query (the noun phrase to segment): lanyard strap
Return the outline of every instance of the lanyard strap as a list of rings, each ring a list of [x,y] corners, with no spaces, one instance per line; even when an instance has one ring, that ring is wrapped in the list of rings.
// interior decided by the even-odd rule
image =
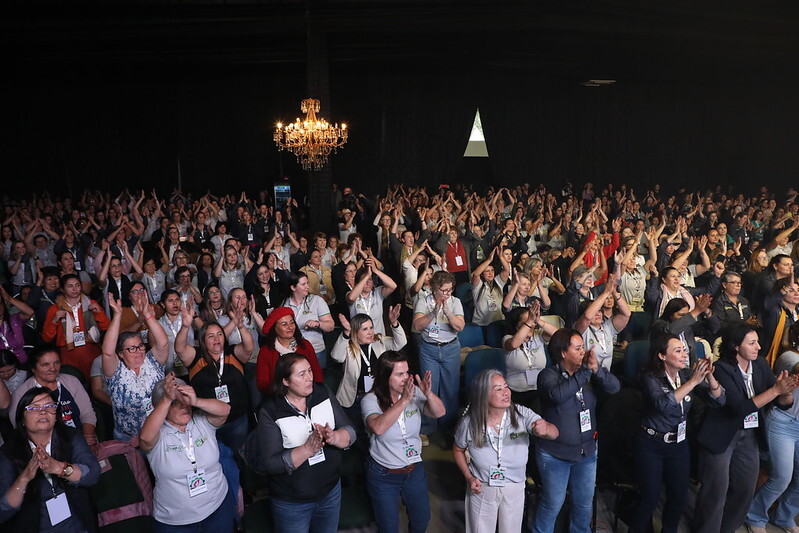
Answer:
[[[362,350],[361,353],[361,357],[366,365],[367,369],[367,373],[370,377],[372,375],[371,364],[371,360],[372,348],[371,343],[368,347],[366,355]]]
[[[534,334],[529,341],[523,342],[519,347],[526,358],[528,363],[528,369],[532,369],[534,364],[533,353],[536,351],[534,339],[538,336]]]
[[[407,442],[407,431],[406,424],[405,409],[402,410],[398,417],[397,421],[401,434],[403,442]]]
[[[681,378],[678,372],[674,381],[671,377],[666,371],[666,377],[672,389],[676,391],[681,385]],[[682,402],[681,400],[680,403],[681,413],[684,417],[685,412],[684,411],[684,397]]]
[[[186,432],[188,439],[188,443],[183,445],[184,452],[186,456],[191,463],[193,469],[196,474],[197,470],[197,464],[196,460],[195,447],[191,432],[187,426]],[[183,443],[182,439],[180,436],[180,432],[177,432],[178,437],[182,445]]]
[[[490,444],[497,454],[497,465],[501,467],[501,458],[503,446],[503,441],[507,428],[506,421],[507,423],[508,414],[507,409],[503,414],[496,441],[495,442],[493,433],[490,428],[486,428],[486,434]]]

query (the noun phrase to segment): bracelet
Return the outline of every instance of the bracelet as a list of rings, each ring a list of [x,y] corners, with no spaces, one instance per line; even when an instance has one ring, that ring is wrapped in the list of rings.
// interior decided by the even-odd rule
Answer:
[[[27,487],[23,488],[17,487],[13,487],[16,489],[14,490],[21,491],[24,495],[25,491],[26,493]]]
[[[153,315],[149,315],[151,316],[145,316],[145,321],[147,321],[153,318]]]
[[[535,326],[525,322],[525,324],[528,328],[533,329],[535,329]]]

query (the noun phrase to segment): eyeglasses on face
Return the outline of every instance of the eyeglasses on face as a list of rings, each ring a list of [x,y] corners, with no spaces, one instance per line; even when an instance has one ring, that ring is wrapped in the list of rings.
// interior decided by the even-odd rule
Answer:
[[[451,288],[446,289],[440,288],[438,289],[441,293],[446,294],[451,294],[453,291],[453,289]]]
[[[142,352],[146,350],[146,346],[143,344],[139,344],[137,345],[131,346],[124,348],[124,350],[131,354],[134,354],[141,351]]]
[[[130,294],[133,295],[140,294],[145,292],[145,289],[132,289],[131,291],[130,289]]]
[[[50,414],[54,414],[57,411],[58,405],[53,403],[48,403],[40,406],[38,405],[29,405],[25,407],[25,410],[29,412],[43,411]]]

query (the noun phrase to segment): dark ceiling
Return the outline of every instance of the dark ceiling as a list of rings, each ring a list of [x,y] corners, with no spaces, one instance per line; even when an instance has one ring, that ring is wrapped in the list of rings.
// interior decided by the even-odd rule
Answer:
[[[6,2],[0,27],[5,66],[21,78],[42,75],[94,72],[103,75],[134,69],[168,70],[305,63],[305,35],[307,28],[327,34],[331,71],[377,66],[463,66],[539,73],[545,76],[578,80],[598,77],[634,80],[747,84],[792,79],[799,70],[799,4],[794,1],[629,1],[531,1],[521,2],[369,2],[219,2],[193,3],[142,1],[125,3],[85,2],[57,8],[48,2]]]

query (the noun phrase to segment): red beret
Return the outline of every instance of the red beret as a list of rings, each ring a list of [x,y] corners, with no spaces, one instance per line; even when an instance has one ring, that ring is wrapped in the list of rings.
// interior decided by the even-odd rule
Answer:
[[[290,316],[293,318],[295,317],[294,313],[292,309],[288,307],[278,307],[273,310],[265,320],[263,325],[262,332],[266,336],[274,326],[277,321],[281,318],[285,316]]]

